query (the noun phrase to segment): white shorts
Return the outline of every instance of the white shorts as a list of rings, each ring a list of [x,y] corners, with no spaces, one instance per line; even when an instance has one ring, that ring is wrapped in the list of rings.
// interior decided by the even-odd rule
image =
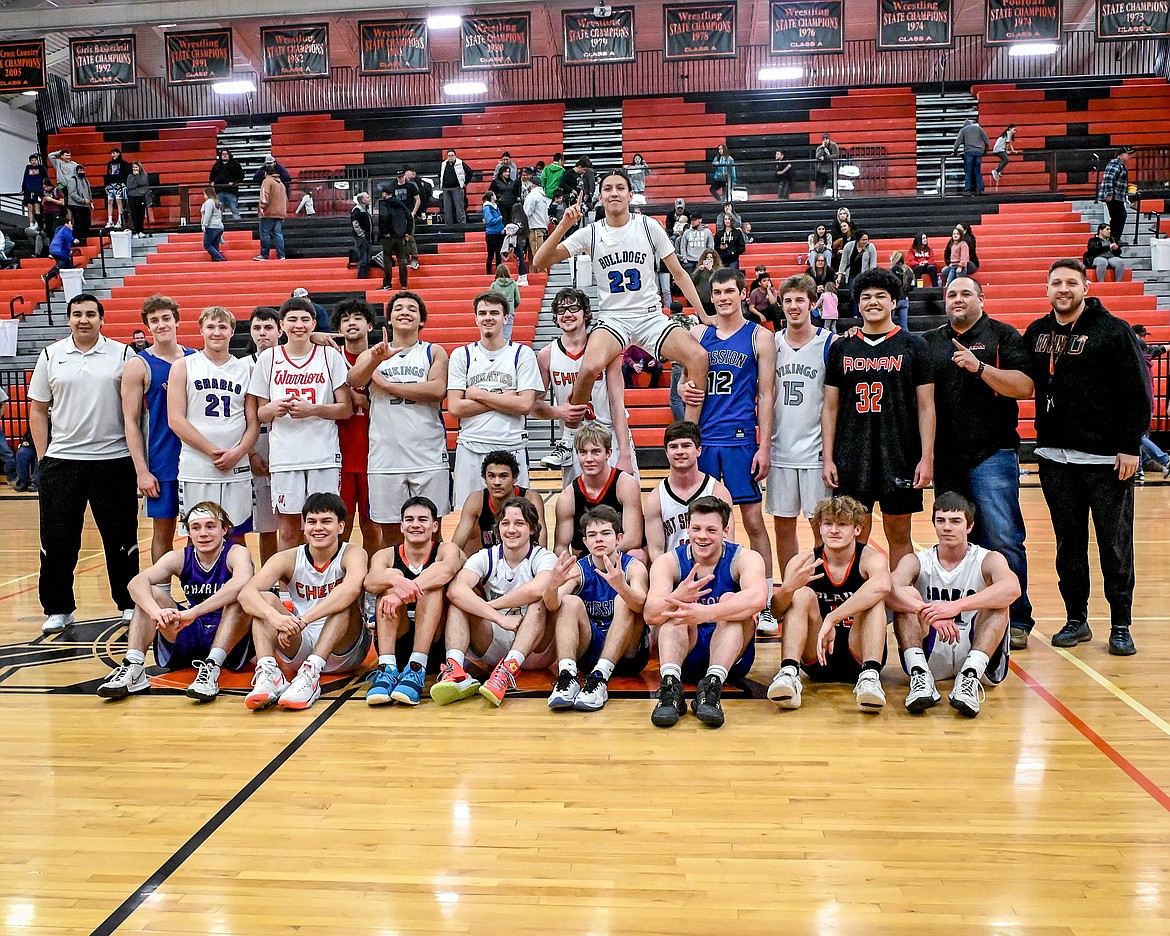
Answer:
[[[252,480],[254,500],[252,517],[253,523],[253,532],[261,534],[277,533],[277,520],[273,507],[271,483],[270,477],[254,476]]]
[[[400,524],[403,505],[410,497],[425,496],[437,506],[439,518],[451,512],[451,475],[449,469],[441,468],[426,472],[382,474],[368,474],[368,480],[370,520],[382,524]]]
[[[508,653],[513,647],[517,632],[508,630],[492,622],[492,642],[482,655],[477,655],[473,649],[469,649],[466,656],[474,663],[487,670],[492,670]],[[529,654],[522,665],[523,670],[545,670],[555,662],[555,646],[551,641],[547,648]],[[520,619],[527,608],[512,609],[517,621],[517,629]]]
[[[562,468],[562,488],[568,488],[582,473],[577,452],[573,448],[571,464]],[[640,473],[637,461],[637,455],[631,435],[629,444],[634,477],[640,481]],[[610,467],[616,467],[620,454],[618,449],[614,448],[608,461]]]
[[[821,468],[795,468],[771,467],[767,479],[765,509],[768,514],[784,518],[794,518],[803,513],[806,518],[811,518],[817,503],[831,495],[824,483]]]
[[[471,493],[483,487],[482,466],[484,456],[501,447],[495,446],[485,447],[467,444],[460,440],[456,442],[454,477],[454,508],[461,510],[464,502]],[[530,487],[529,474],[528,455],[526,447],[513,451],[519,463],[520,475],[516,482],[519,487]]]
[[[354,644],[339,654],[331,653],[326,660],[326,665],[323,672],[328,673],[356,670],[362,665],[370,649],[372,638],[369,628],[363,626]],[[299,669],[312,653],[324,627],[325,621],[321,620],[308,625],[301,631],[301,643],[296,654],[290,659],[278,646],[276,652],[281,661],[291,668]]]
[[[932,675],[936,680],[952,679],[958,675],[972,648],[973,626],[959,625],[959,639],[954,643],[948,643],[938,638],[937,633],[932,631],[928,640],[926,649],[929,667]],[[997,685],[1005,679],[1008,672],[1008,663],[1010,656],[1010,627],[1005,633],[1003,642],[991,656],[982,681],[987,685]]]
[[[341,468],[323,468],[286,471],[272,471],[271,476],[271,502],[276,513],[286,515],[300,514],[308,494],[322,492],[339,494]]]
[[[657,358],[662,358],[661,346],[669,333],[681,327],[667,316],[662,308],[657,307],[641,312],[599,312],[594,315],[594,327],[602,328],[614,335],[621,344],[624,351],[634,344]]]
[[[218,504],[227,512],[234,530],[240,532],[250,532],[254,506],[252,484],[250,478],[225,482],[179,481],[178,486],[179,509],[181,517],[197,504],[208,501]]]

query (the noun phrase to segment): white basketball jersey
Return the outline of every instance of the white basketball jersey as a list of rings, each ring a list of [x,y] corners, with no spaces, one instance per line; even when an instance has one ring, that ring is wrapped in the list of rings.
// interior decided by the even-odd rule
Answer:
[[[187,418],[194,428],[216,448],[230,448],[240,443],[246,431],[245,403],[249,385],[251,369],[247,361],[231,357],[222,365],[216,365],[201,351],[186,358],[187,378]],[[193,446],[184,443],[180,451],[178,477],[179,481],[220,482],[251,479],[248,455],[243,456],[232,469],[225,473],[216,470],[211,458]]]
[[[407,400],[388,394],[371,382],[369,389],[371,399],[368,473],[397,473],[448,469],[447,441],[441,403],[429,403]],[[429,377],[434,353],[432,344],[420,341],[380,364],[376,371],[389,382],[407,384],[425,383]]]
[[[538,394],[544,391],[535,356],[530,346],[508,342],[498,350],[488,351],[477,342],[458,349],[451,356],[449,371],[448,390],[465,390],[475,385],[488,392],[535,390]],[[526,447],[528,437],[524,418],[492,411],[461,419],[459,439],[467,443],[517,451]]]
[[[717,479],[704,473],[703,481],[695,492],[685,500],[676,495],[669,485],[669,478],[665,478],[659,483],[658,493],[666,542],[664,551],[669,552],[681,545],[689,542],[688,529],[689,506],[696,498],[713,495]]]
[[[592,257],[601,314],[659,311],[663,300],[658,287],[657,266],[667,256],[675,252],[674,247],[661,224],[645,216],[631,215],[629,222],[621,227],[611,227],[604,220],[585,225],[562,242],[571,256],[585,254]]]
[[[786,339],[787,329],[775,335],[776,353],[776,375],[773,434],[771,444],[771,462],[774,467],[807,469],[822,467],[823,446],[821,429],[826,363],[832,332],[818,327],[812,340],[800,349],[792,349]]]
[[[476,551],[463,567],[475,571],[483,590],[485,599],[490,602],[507,594],[518,587],[528,584],[539,574],[554,568],[557,561],[555,554],[539,545],[532,545],[526,556],[514,567],[507,565],[502,544]]]
[[[550,387],[555,405],[563,405],[569,400],[578,376],[584,351],[575,356],[566,351],[559,338],[550,345],[549,369]],[[605,372],[601,371],[593,387],[590,400],[591,413],[587,418],[594,420],[613,431],[613,423]]]
[[[346,383],[347,368],[344,359],[337,349],[315,345],[306,357],[293,359],[283,345],[261,352],[252,375],[249,392],[273,402],[299,397],[312,404],[325,405],[336,403],[335,390]],[[283,471],[340,468],[341,460],[336,420],[314,417],[295,419],[290,416],[282,416],[272,421],[269,436],[271,471]]]
[[[254,449],[255,453],[259,455],[267,462],[270,455],[268,436],[271,427],[271,423],[260,423],[260,432]],[[258,360],[258,354],[254,353],[244,360],[248,365],[250,374],[254,373]],[[249,392],[251,392],[249,378]]]
[[[323,568],[319,568],[313,563],[308,544],[298,546],[292,579],[289,583],[289,594],[295,615],[307,624],[316,622],[313,611],[316,605],[344,580],[345,574],[342,565],[342,558],[349,544],[340,542],[338,551]]]
[[[945,569],[938,560],[937,547],[931,547],[915,553],[921,567],[915,586],[925,602],[931,603],[953,601],[978,593],[986,587],[982,566],[989,551],[983,547],[969,543],[963,560],[952,570]],[[970,612],[959,616],[955,621],[961,629],[969,629],[977,613]]]

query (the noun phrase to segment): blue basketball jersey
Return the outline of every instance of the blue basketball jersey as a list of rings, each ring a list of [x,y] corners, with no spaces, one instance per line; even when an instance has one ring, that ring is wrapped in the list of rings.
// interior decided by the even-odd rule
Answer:
[[[698,604],[714,604],[725,594],[740,592],[740,585],[733,577],[731,569],[735,556],[740,548],[738,544],[725,542],[722,555],[715,567],[712,580],[707,586],[709,594],[699,599]],[[686,543],[676,547],[675,553],[679,568],[679,577],[680,581],[689,575],[695,564],[691,554],[690,544]]]
[[[189,544],[185,547],[183,567],[180,573],[180,582],[189,607],[192,607],[208,599],[225,586],[232,576],[228,566],[227,557],[232,544],[225,540],[219,555],[209,569],[202,568],[195,547]],[[218,623],[222,612],[218,609],[202,617],[201,621],[206,624]]]
[[[592,555],[588,555],[578,560],[578,565],[581,571],[581,579],[575,593],[583,602],[590,620],[603,632],[608,631],[613,619],[616,591],[600,573],[594,563]],[[619,553],[621,568],[624,574],[633,560],[629,554]]]
[[[178,477],[178,465],[181,446],[181,441],[169,427],[167,408],[167,387],[172,364],[158,357],[148,349],[140,352],[139,356],[149,368],[150,380],[144,399],[147,423],[145,431],[148,465],[151,472],[159,481],[176,481]],[[182,348],[184,356],[194,354],[193,349]]]
[[[748,322],[727,339],[719,339],[715,326],[707,326],[699,342],[709,355],[706,395],[700,418],[700,428],[703,445],[723,443],[754,444],[756,440],[756,407],[758,391],[758,363],[753,342],[759,325]]]

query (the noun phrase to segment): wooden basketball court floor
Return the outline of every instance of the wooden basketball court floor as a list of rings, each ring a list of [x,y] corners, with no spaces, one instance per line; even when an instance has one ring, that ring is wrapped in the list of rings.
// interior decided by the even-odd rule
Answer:
[[[986,934],[1052,936],[1170,933],[1170,647],[1166,635],[1169,487],[1150,485],[1137,491],[1138,582],[1134,632],[1140,655],[1126,660],[1106,655],[1107,613],[1096,578],[1090,617],[1098,639],[1071,652],[1053,649],[1046,638],[1064,622],[1054,582],[1052,534],[1038,487],[1023,490],[1038,631],[974,722],[958,716],[945,704],[920,717],[903,710],[906,682],[893,656],[883,675],[889,704],[877,717],[857,713],[848,687],[806,689],[802,710],[784,713],[762,699],[730,698],[725,728],[713,732],[689,716],[671,731],[650,725],[650,686],[630,688],[599,714],[549,713],[546,677],[495,711],[478,698],[454,706],[368,709],[353,683],[334,686],[309,713],[247,712],[237,691],[201,708],[173,691],[104,704],[91,691],[120,657],[125,633],[113,620],[96,533],[87,528],[77,582],[80,624],[61,636],[42,638],[36,593],[37,515],[33,498],[0,499],[5,534],[0,554],[0,933],[20,934],[147,933],[186,934],[674,934]],[[777,643],[763,643],[752,676],[765,686],[780,662]],[[916,539],[928,541],[927,520],[915,521]]]

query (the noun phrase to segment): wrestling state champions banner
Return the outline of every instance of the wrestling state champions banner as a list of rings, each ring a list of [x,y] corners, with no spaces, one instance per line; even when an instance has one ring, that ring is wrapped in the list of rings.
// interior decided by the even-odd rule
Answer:
[[[425,19],[407,19],[381,22],[359,21],[360,73],[367,76],[425,73],[430,71],[429,34]]]
[[[844,52],[844,0],[774,0],[770,5],[771,39],[770,54],[775,55]]]
[[[736,3],[664,5],[664,57],[666,61],[714,58],[731,58],[737,56],[736,19]]]
[[[461,25],[461,65],[464,70],[484,70],[526,67],[531,67],[530,14],[521,13],[486,16],[468,16],[463,18]]]
[[[891,51],[907,49],[950,49],[954,44],[954,19],[953,0],[879,0],[877,45],[880,51]]]
[[[303,78],[329,78],[329,37],[327,24],[311,24],[286,27],[266,27],[261,29],[261,40],[264,80],[273,81]]]
[[[230,79],[232,74],[233,56],[232,32],[229,28],[189,32],[167,33],[165,37],[167,78],[168,84],[198,84]]]
[[[564,64],[569,65],[630,62],[635,61],[634,36],[634,8],[616,8],[607,16],[596,17],[592,11],[567,11],[563,13]]]

